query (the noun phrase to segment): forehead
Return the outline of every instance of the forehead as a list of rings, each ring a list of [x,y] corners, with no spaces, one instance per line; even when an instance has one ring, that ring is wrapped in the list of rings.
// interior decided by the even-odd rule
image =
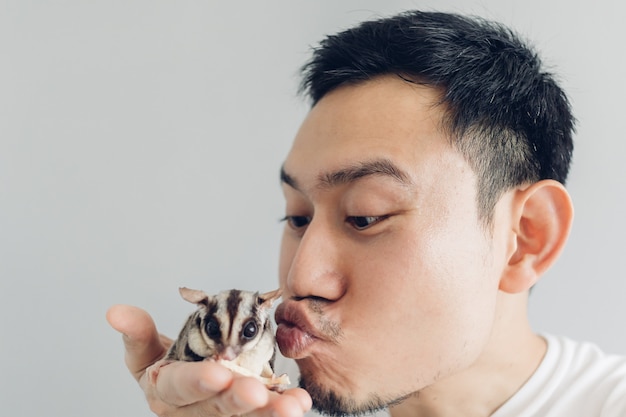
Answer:
[[[297,134],[284,166],[286,172],[295,175],[302,181],[315,181],[326,172],[373,160],[389,160],[402,169],[410,171],[424,164],[435,163],[454,153],[455,160],[459,155],[452,146],[442,127],[444,108],[439,104],[440,92],[433,88],[408,82],[396,76],[383,76],[359,84],[340,87],[326,95],[312,108]]]
[[[212,302],[215,303],[214,309],[219,316],[224,317],[229,317],[233,320],[240,315],[246,317],[254,314],[256,307],[256,294],[251,292],[238,290],[231,290],[221,292],[215,295]]]

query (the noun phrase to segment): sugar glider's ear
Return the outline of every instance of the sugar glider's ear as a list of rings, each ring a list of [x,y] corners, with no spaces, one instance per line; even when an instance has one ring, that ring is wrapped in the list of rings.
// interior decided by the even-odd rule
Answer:
[[[513,247],[506,267],[500,281],[500,290],[509,293],[517,293],[527,290],[535,284],[541,276],[556,260],[560,254],[567,240],[573,219],[573,206],[569,195],[562,184],[553,180],[542,180],[526,188],[516,191],[513,202],[512,219]]]
[[[184,287],[180,287],[179,292],[183,299],[194,304],[201,306],[208,306],[209,297],[204,291],[191,289]]]
[[[271,291],[263,294],[259,294],[257,300],[258,305],[263,308],[271,308],[275,301],[281,296],[282,292],[279,288],[278,290]]]

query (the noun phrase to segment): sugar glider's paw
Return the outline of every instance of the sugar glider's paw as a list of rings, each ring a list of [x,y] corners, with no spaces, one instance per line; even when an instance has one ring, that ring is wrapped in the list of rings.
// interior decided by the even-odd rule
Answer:
[[[224,360],[218,360],[217,362],[231,371],[240,375],[254,378],[258,380],[264,384],[270,389],[274,391],[282,391],[286,389],[290,384],[289,378],[287,374],[283,374],[279,376],[273,375],[270,377],[266,377],[258,375],[252,372],[246,368],[240,366],[230,361]]]

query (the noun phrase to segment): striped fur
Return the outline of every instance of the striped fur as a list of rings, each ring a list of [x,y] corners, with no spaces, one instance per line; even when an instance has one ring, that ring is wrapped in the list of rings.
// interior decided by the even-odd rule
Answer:
[[[270,309],[275,300],[281,296],[279,290],[263,294],[233,289],[221,292],[215,295],[208,295],[202,291],[180,288],[182,298],[197,305],[198,309],[188,317],[178,337],[165,356],[165,360],[201,361],[206,359],[231,361],[235,364],[263,377],[271,377],[275,352],[275,341],[270,318]]]

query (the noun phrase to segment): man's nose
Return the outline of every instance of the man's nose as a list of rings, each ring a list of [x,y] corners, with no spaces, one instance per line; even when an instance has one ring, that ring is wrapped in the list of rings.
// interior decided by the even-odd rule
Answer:
[[[326,299],[332,301],[339,299],[345,292],[347,285],[347,268],[349,264],[349,258],[344,257],[341,233],[328,222],[323,219],[312,219],[296,248],[292,258],[287,277],[287,288],[293,297],[300,298],[310,297]]]

